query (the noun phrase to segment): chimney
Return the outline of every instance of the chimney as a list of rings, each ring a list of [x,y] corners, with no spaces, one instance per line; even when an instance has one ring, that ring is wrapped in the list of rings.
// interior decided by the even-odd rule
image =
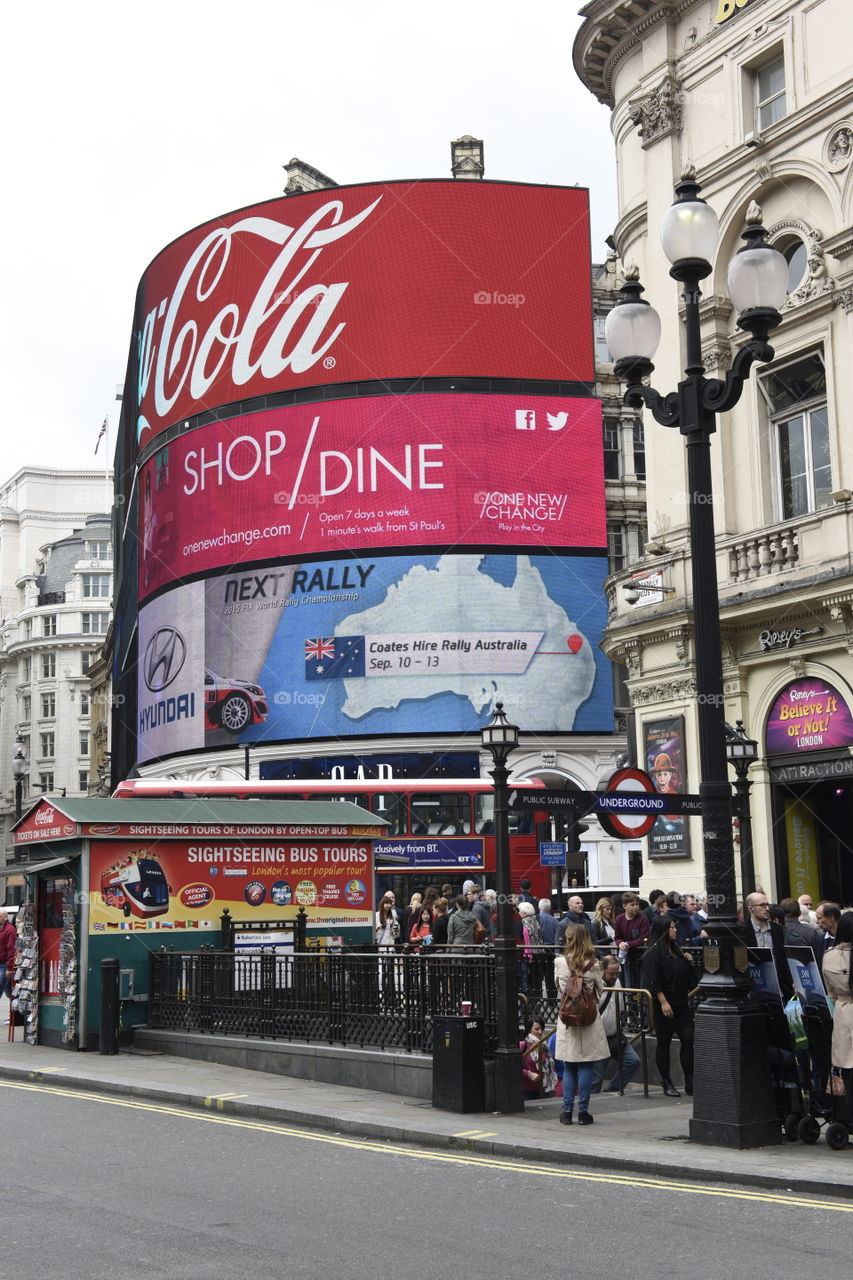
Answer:
[[[451,143],[451,174],[456,179],[482,179],[484,175],[484,155],[483,140],[476,139],[469,135],[465,135]]]

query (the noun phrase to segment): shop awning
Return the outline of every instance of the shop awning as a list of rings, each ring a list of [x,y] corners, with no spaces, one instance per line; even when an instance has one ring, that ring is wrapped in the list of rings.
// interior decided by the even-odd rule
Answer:
[[[80,855],[79,851],[67,855],[33,862],[8,864],[0,869],[0,879],[6,879],[15,875],[27,875],[69,863]]]

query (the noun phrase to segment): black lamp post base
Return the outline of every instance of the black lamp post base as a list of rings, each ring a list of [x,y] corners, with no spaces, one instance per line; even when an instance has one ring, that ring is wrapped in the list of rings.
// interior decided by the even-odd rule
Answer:
[[[514,1052],[498,1046],[495,1051],[494,1072],[494,1110],[501,1114],[510,1114],[524,1111],[524,1103],[521,1072],[521,1056],[518,1050]]]
[[[697,1010],[695,1028],[694,1109],[689,1131],[690,1141],[716,1146],[741,1149],[779,1144],[782,1140],[782,1119],[778,1116],[766,1055],[765,1021],[762,1014],[745,1008],[737,999],[709,997]]]

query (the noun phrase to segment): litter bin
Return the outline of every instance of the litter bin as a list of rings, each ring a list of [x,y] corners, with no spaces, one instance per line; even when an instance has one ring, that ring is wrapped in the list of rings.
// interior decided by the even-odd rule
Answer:
[[[483,1055],[484,1033],[482,1020],[471,1016],[441,1016],[433,1018],[433,1074],[432,1107],[455,1112],[483,1112],[485,1104],[484,1067]]]

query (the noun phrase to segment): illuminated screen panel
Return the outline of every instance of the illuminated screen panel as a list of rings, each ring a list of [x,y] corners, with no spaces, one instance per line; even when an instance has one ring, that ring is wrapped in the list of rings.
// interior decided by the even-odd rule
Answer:
[[[586,190],[497,183],[440,181],[345,187],[281,198],[224,215],[180,237],[158,255],[144,275],[138,291],[133,343],[135,375],[131,380],[138,442],[142,447],[166,427],[217,407],[282,390],[376,379],[458,376],[591,382],[593,377],[588,199]]]
[[[138,759],[241,742],[302,740],[369,735],[475,731],[488,722],[499,699],[522,729],[539,732],[610,731],[613,716],[610,669],[598,646],[607,618],[602,584],[608,570],[604,555],[443,554],[418,557],[370,557],[269,564],[260,569],[219,574],[166,591],[139,611]]]
[[[484,546],[600,548],[606,544],[600,401],[587,399],[459,394],[368,398],[294,407],[243,416],[192,431],[159,450],[142,468],[138,579],[142,597],[183,577],[275,556],[328,555],[364,548]]]

